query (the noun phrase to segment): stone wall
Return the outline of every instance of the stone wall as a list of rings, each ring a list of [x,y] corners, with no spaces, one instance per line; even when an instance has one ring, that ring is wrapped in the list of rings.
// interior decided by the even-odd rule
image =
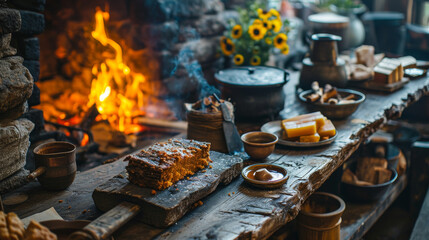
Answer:
[[[1,0],[0,3],[0,167],[0,193],[4,192],[25,183],[27,171],[23,169],[26,162],[26,155],[30,144],[29,140],[29,136],[34,127],[33,123],[27,119],[20,117],[24,114],[28,114],[29,99],[34,92],[34,79],[29,69],[25,67],[27,59],[20,56],[16,56],[17,52],[16,45],[17,40],[14,35],[30,30],[23,28],[24,22],[33,20],[24,19],[25,14],[18,10],[9,8],[5,0]]]

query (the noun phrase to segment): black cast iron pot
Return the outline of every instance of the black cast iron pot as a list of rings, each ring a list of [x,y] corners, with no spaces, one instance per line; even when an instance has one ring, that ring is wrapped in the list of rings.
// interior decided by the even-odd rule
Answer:
[[[257,66],[254,67],[239,67],[222,70],[216,73],[215,77],[220,86],[223,99],[231,99],[231,101],[235,106],[235,117],[241,120],[258,119],[269,117],[274,119],[284,107],[285,101],[285,94],[282,87],[289,81],[289,73],[282,69],[273,67]]]

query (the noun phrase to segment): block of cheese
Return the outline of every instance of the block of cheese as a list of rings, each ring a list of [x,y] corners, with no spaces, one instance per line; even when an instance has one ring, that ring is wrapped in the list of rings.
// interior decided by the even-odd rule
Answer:
[[[410,56],[403,56],[405,57],[401,57],[397,59],[401,62],[401,66],[402,65],[404,69],[413,68],[415,68],[417,65],[417,61],[414,57]]]
[[[287,137],[290,138],[297,137],[305,135],[312,135],[316,133],[317,132],[316,123],[315,121],[311,121],[307,122],[300,123],[292,122],[286,122],[283,124]]]
[[[358,64],[361,64],[368,67],[373,67],[375,64],[374,51],[374,47],[369,45],[362,45],[355,50],[356,59]]]
[[[395,74],[393,70],[383,68],[376,66],[374,69],[374,76],[373,81],[377,83],[386,84],[390,84],[394,82]]]
[[[317,133],[316,133],[312,135],[306,135],[300,136],[299,141],[300,142],[319,142],[320,138],[320,135]]]
[[[331,137],[335,136],[336,132],[335,126],[333,124],[330,120],[326,120],[325,124],[318,129],[318,133],[322,138],[325,137]]]
[[[389,84],[401,81],[404,73],[403,72],[403,68],[400,61],[396,59],[386,58],[384,58],[381,62],[376,65],[374,69],[374,82],[380,83],[383,84]]]
[[[392,66],[395,66],[396,68],[395,73],[396,71],[396,82],[401,81],[404,74],[403,67],[400,60],[398,59],[389,58],[385,58],[380,62],[383,64],[388,64]]]
[[[296,124],[312,121],[315,121],[316,123],[316,128],[318,128],[326,123],[325,122],[326,117],[319,112],[315,112],[313,113],[305,114],[282,120],[282,126],[285,131],[284,125],[288,122],[293,122]]]

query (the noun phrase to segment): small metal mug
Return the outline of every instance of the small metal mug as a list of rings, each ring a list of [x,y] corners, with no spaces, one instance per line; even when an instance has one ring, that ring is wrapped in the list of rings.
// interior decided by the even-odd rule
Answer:
[[[76,146],[68,142],[57,141],[42,144],[35,148],[33,151],[35,158],[35,162],[36,170],[27,176],[29,180],[33,180],[37,178],[40,184],[45,188],[51,190],[62,190],[71,185],[75,178],[77,166],[76,165]]]

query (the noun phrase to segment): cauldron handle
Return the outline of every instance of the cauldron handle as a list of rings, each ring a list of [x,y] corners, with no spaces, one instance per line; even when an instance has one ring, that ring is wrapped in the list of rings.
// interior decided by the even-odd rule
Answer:
[[[288,71],[284,70],[284,84],[285,84],[289,81],[290,75]]]
[[[38,168],[27,176],[27,178],[29,181],[33,181],[38,177],[45,173],[46,169],[46,167],[38,167]]]

